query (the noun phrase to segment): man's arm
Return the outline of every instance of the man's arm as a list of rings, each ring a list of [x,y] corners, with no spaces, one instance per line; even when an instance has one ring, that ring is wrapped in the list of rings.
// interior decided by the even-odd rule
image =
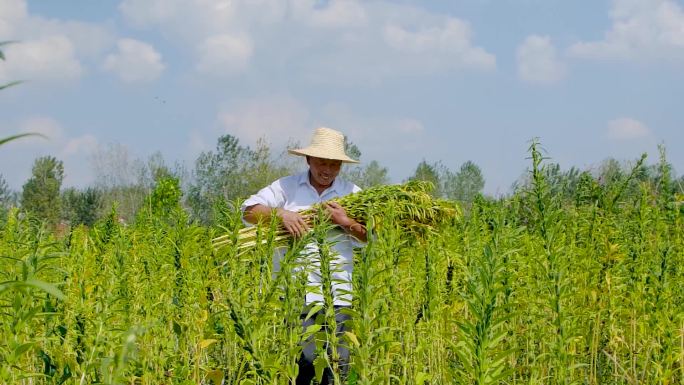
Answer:
[[[346,232],[362,242],[367,242],[367,231],[364,225],[356,221],[352,220],[353,223],[343,228]]]
[[[326,206],[332,222],[343,228],[346,232],[362,242],[367,242],[367,232],[365,226],[346,215],[344,208],[338,202],[327,202]]]
[[[273,208],[260,204],[256,204],[245,208],[243,218],[248,222],[254,224],[263,221],[270,221],[272,215],[276,215],[282,221],[284,228],[294,236],[299,237],[305,235],[308,230],[308,227],[301,214],[281,208]]]

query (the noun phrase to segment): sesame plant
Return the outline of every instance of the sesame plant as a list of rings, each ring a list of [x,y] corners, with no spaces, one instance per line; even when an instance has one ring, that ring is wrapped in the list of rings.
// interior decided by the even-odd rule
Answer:
[[[684,219],[670,168],[663,151],[652,181],[637,178],[645,160],[639,160],[624,178],[609,186],[588,173],[582,174],[572,195],[558,193],[546,176],[547,159],[536,141],[530,148],[529,186],[504,199],[477,197],[464,215],[454,203],[433,199],[426,184],[386,186],[339,199],[353,217],[368,228],[368,241],[355,251],[350,308],[343,310],[350,319],[348,332],[336,335],[334,306],[335,268],[326,234],[336,231],[316,207],[309,210],[312,232],[299,240],[284,235],[277,218],[245,230],[237,202],[220,202],[215,209],[216,225],[208,226],[192,222],[182,208],[178,180],[160,181],[132,223],[121,223],[115,207],[92,227],[78,226],[54,235],[35,219],[13,209],[0,229],[0,384],[295,384],[303,343],[313,341],[318,353],[316,382],[327,369],[338,384],[684,384]],[[307,274],[315,269],[321,274],[321,288],[307,288]],[[303,295],[314,289],[324,300],[305,308]],[[345,368],[337,348],[350,351],[350,361]],[[277,267],[273,259],[274,251],[282,251]],[[308,317],[313,325],[302,328],[302,320]]]

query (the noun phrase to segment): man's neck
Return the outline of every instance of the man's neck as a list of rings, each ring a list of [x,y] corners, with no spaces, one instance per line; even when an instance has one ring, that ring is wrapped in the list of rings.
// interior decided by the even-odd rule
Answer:
[[[326,190],[331,187],[334,182],[334,180],[328,185],[322,185],[315,182],[311,176],[311,174],[309,170],[308,176],[310,185],[316,190],[319,196]]]

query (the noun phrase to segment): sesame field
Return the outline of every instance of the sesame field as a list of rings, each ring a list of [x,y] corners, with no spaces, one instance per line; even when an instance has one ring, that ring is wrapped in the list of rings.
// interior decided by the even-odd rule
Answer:
[[[339,384],[684,384],[684,212],[664,161],[654,183],[640,182],[636,171],[617,183],[606,185],[586,174],[571,188],[554,185],[539,151],[533,144],[527,185],[511,196],[498,199],[480,197],[458,209],[458,215],[418,232],[396,225],[402,209],[368,212],[369,242],[355,253],[349,331],[339,336],[321,325],[333,323],[331,269],[322,269],[320,314],[315,325],[303,330],[301,320],[306,281],[302,273],[307,266],[298,256],[306,242],[290,242],[279,273],[273,274],[272,258],[277,224],[258,233],[259,241],[249,249],[238,249],[237,238],[243,223],[234,203],[217,207],[216,226],[192,223],[178,201],[155,191],[130,224],[119,223],[115,209],[91,227],[80,226],[56,233],[12,210],[0,230],[0,384],[295,384],[302,341],[312,336],[319,344],[318,370],[330,369]],[[341,368],[336,346],[346,346],[350,352],[349,368]],[[328,224],[319,222],[312,231],[312,239],[320,239]],[[222,236],[232,240],[214,248],[212,240]],[[416,207],[416,217],[430,207]],[[319,254],[324,263],[329,255]]]

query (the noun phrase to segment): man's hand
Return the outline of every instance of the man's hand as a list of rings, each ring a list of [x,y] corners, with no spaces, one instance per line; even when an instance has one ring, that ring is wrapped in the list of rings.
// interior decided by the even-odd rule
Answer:
[[[303,236],[307,233],[309,229],[302,215],[296,212],[291,211],[280,208],[276,209],[276,215],[281,219],[284,227],[287,231],[295,237],[299,238]]]
[[[325,207],[330,217],[331,221],[335,224],[345,228],[357,222],[348,217],[343,207],[339,203],[330,201],[325,203]]]
[[[338,202],[326,202],[325,207],[333,223],[343,228],[345,231],[359,240],[365,242],[367,238],[366,230],[364,226],[353,219],[348,217],[343,207]]]

